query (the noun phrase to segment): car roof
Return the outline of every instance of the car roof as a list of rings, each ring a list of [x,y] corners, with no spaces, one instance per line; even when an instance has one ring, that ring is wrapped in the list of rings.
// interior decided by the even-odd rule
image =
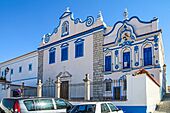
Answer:
[[[19,100],[32,99],[61,99],[63,98],[55,98],[43,97],[10,97],[8,98],[6,97],[1,100],[6,99],[14,99]],[[63,99],[63,100],[64,100],[65,99]]]
[[[75,105],[81,105],[94,104],[98,104],[109,103],[113,103],[109,101],[105,101],[103,102],[75,102]],[[74,102],[73,101],[73,103],[74,103]]]

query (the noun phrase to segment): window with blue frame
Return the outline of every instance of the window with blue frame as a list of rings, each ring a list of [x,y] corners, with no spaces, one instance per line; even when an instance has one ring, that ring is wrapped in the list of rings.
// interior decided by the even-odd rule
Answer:
[[[66,47],[61,47],[61,61],[69,60],[68,59],[68,46],[64,46]]]
[[[19,73],[23,72],[22,71],[22,67],[20,65],[19,69]]]
[[[65,36],[69,34],[69,23],[70,22],[67,21],[63,22],[62,27],[62,36]]]
[[[30,71],[32,71],[32,64],[29,64],[28,69]]]
[[[124,52],[123,55],[123,69],[130,68],[130,52]]]
[[[10,75],[13,75],[13,69],[10,70]]]
[[[144,48],[144,66],[152,65],[152,47],[147,47],[149,48]]]
[[[111,71],[112,66],[111,57],[112,56],[105,56],[105,71]]]
[[[49,64],[51,64],[55,63],[55,54],[56,48],[54,48],[52,47],[49,51]]]
[[[84,39],[78,39],[75,43],[75,58],[82,57],[84,54]]]

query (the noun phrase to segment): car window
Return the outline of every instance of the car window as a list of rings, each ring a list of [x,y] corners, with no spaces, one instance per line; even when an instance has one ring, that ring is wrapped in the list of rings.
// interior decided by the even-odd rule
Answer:
[[[96,105],[92,104],[88,105],[87,106],[87,113],[95,113],[95,109]]]
[[[92,104],[87,104],[89,105],[76,105],[71,112],[72,113],[95,113],[95,109],[96,105]]]
[[[4,107],[11,111],[13,111],[13,107],[16,100],[17,99],[3,99],[2,103]]]
[[[66,109],[67,108],[67,104],[64,100],[60,99],[55,99],[55,104],[56,102],[57,109]]]
[[[35,111],[35,106],[33,100],[27,100],[25,101],[24,102],[24,103],[28,111]]]
[[[101,104],[101,113],[109,113],[110,111],[106,103],[102,103],[104,104]]]
[[[54,106],[52,100],[53,99],[37,99],[39,100],[35,100],[35,109],[38,110],[54,110]]]
[[[119,110],[116,108],[118,107],[115,107],[112,103],[108,103],[109,106],[112,112]]]

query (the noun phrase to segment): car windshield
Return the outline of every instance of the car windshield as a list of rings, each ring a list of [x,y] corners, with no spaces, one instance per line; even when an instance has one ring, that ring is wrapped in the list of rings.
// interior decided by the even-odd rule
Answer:
[[[95,111],[96,105],[94,104],[87,104],[83,105],[77,105],[72,109],[70,113],[95,113]]]
[[[17,99],[3,99],[2,103],[4,107],[6,107],[8,110],[13,111],[13,107],[16,100]]]
[[[119,110],[116,108],[118,107],[115,107],[112,103],[108,103],[109,106],[112,112]]]

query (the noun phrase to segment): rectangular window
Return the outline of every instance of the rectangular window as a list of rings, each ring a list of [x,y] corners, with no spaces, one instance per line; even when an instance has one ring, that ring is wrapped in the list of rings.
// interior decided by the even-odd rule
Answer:
[[[105,56],[105,71],[111,71],[112,66],[111,57],[112,56]]]
[[[124,52],[123,55],[123,69],[130,68],[130,52]]]
[[[19,73],[23,72],[22,71],[22,67],[20,65],[19,69]]]
[[[29,64],[29,68],[28,66],[30,72],[31,70],[32,72],[32,64]]]
[[[10,70],[10,75],[13,75],[13,69]]]
[[[77,58],[78,57],[82,57],[84,52],[84,43],[82,42],[78,43],[76,43],[75,48],[75,57]]]
[[[3,70],[2,72],[2,77],[3,75]]]
[[[61,48],[61,61],[69,60],[68,59],[68,47],[65,47]]]
[[[55,51],[51,52],[49,54],[49,64],[55,63]]]
[[[152,65],[152,48],[150,47],[148,48],[144,48],[144,66]]]
[[[111,82],[106,82],[106,91],[111,91]]]

